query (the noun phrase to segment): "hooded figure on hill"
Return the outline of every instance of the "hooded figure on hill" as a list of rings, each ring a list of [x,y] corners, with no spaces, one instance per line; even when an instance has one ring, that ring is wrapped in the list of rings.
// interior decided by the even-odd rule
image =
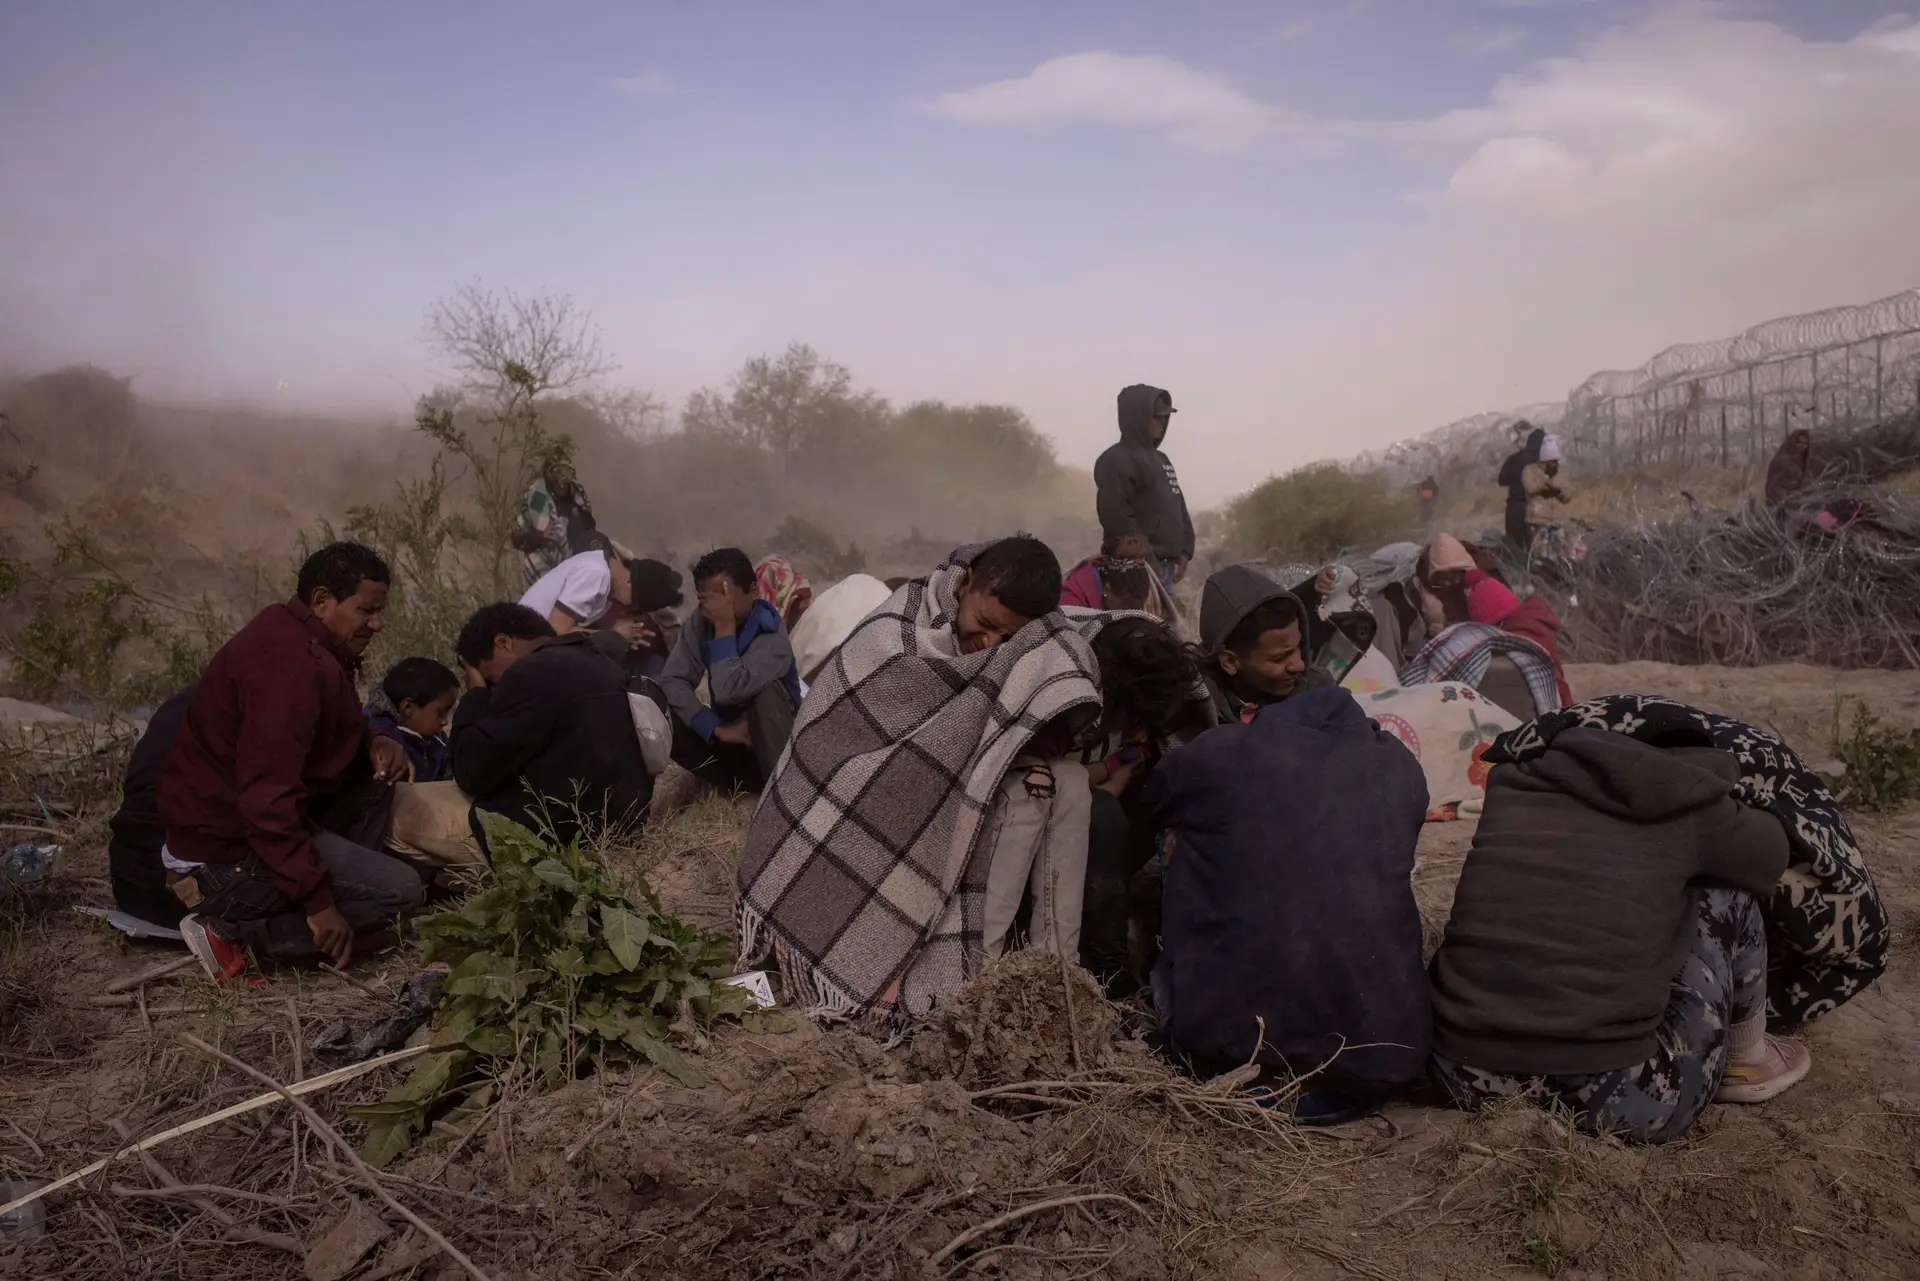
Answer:
[[[1125,387],[1118,395],[1118,418],[1121,440],[1102,453],[1095,465],[1097,509],[1105,544],[1121,559],[1155,559],[1162,582],[1169,588],[1183,577],[1195,551],[1195,531],[1174,467],[1161,448],[1174,410],[1169,392],[1143,383]]]
[[[1543,429],[1532,428],[1524,420],[1513,425],[1517,436],[1523,430],[1527,431],[1524,444],[1507,457],[1498,474],[1496,483],[1506,488],[1508,496],[1505,517],[1505,528],[1508,539],[1514,548],[1524,551],[1528,547],[1527,494],[1524,482],[1524,469],[1538,461],[1541,447],[1547,436]]]

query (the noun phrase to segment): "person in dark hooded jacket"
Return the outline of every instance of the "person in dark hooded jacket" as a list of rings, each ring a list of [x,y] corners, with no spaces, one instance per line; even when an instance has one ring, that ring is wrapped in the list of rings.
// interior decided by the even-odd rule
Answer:
[[[1202,592],[1199,629],[1202,671],[1222,724],[1250,721],[1261,707],[1331,683],[1325,673],[1309,667],[1308,611],[1300,598],[1250,566],[1236,565],[1219,570],[1207,579]]]
[[[1463,1105],[1516,1094],[1558,1100],[1588,1128],[1657,1144],[1685,1133],[1709,1102],[1764,1102],[1806,1075],[1810,1057],[1799,1043],[1766,1034],[1767,930],[1761,907],[1789,864],[1789,843],[1780,819],[1734,799],[1742,769],[1733,756],[1710,746],[1706,737],[1657,745],[1598,728],[1558,731],[1538,756],[1492,768],[1481,822],[1460,878],[1445,939],[1432,964],[1435,1078]]]
[[[632,719],[624,669],[603,650],[595,633],[581,629],[555,638],[551,624],[530,608],[505,603],[481,607],[468,621],[456,641],[456,653],[467,673],[469,687],[456,708],[450,734],[452,776],[473,805],[473,835],[484,850],[485,836],[477,815],[491,812],[537,832],[548,826],[562,843],[607,828],[637,831],[646,820],[654,788]]]
[[[1118,394],[1118,418],[1121,440],[1104,451],[1096,461],[1097,510],[1106,546],[1122,559],[1143,559],[1150,555],[1158,562],[1162,580],[1169,588],[1184,575],[1196,549],[1194,528],[1174,467],[1161,448],[1174,411],[1168,391],[1138,383],[1125,388]]]
[[[169,752],[184,723],[197,686],[191,684],[168,699],[153,714],[129,758],[124,780],[122,804],[109,823],[110,835],[108,849],[110,880],[117,908],[145,922],[173,929],[186,913],[186,906],[171,892],[170,882],[178,876],[164,865],[165,830],[157,805],[158,779]]]
[[[1523,551],[1529,546],[1527,511],[1528,500],[1524,480],[1525,468],[1539,460],[1540,450],[1546,438],[1544,429],[1532,428],[1525,439],[1525,444],[1506,458],[1498,474],[1496,483],[1506,488],[1508,495],[1505,517],[1505,527],[1508,540],[1514,547]],[[1515,424],[1515,434],[1531,426],[1523,420]]]
[[[1223,1070],[1251,1061],[1311,1078],[1294,1111],[1299,1121],[1325,1123],[1347,1119],[1425,1071],[1431,1038],[1430,996],[1422,964],[1422,927],[1410,880],[1429,797],[1420,765],[1400,740],[1372,723],[1347,691],[1325,687],[1263,710],[1249,723],[1217,726],[1167,758],[1147,781],[1143,802],[1153,823],[1173,836],[1163,881],[1162,953],[1152,975],[1155,1005],[1171,1045],[1204,1070]]]

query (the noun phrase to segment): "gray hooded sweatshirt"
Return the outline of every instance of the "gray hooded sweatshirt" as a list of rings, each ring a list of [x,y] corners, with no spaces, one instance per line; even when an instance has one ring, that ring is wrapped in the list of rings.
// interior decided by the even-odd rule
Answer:
[[[1522,1075],[1589,1075],[1633,1066],[1651,1057],[1675,976],[1698,934],[1693,887],[1703,878],[1765,897],[1778,882],[1790,855],[1785,829],[1775,817],[1732,798],[1740,769],[1731,754],[1706,747],[1657,748],[1607,730],[1573,729],[1557,735],[1546,753],[1525,763],[1497,765],[1489,777],[1484,811],[1461,877],[1444,941],[1431,967],[1436,1050],[1458,1062],[1493,1072]]]
[[[1171,409],[1171,395],[1162,389],[1136,383],[1118,394],[1118,418],[1121,440],[1104,451],[1096,461],[1097,511],[1105,539],[1112,540],[1128,536],[1143,536],[1157,559],[1168,562],[1192,557],[1195,547],[1194,528],[1173,465],[1163,452],[1150,443],[1149,429],[1156,404]]]

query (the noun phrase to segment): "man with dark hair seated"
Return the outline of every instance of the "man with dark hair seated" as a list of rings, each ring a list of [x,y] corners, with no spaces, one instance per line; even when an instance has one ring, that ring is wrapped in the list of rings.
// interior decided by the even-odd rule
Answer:
[[[673,759],[705,782],[726,790],[758,793],[770,778],[791,734],[801,694],[792,646],[778,611],[759,597],[753,562],[737,547],[707,552],[693,567],[692,577],[700,608],[688,621],[659,678],[675,717]],[[697,692],[704,678],[711,706]]]
[[[1203,654],[1203,671],[1222,723],[1249,722],[1262,707],[1330,683],[1320,671],[1309,670],[1305,649],[1307,612],[1299,599],[1277,583],[1249,567],[1236,564],[1210,575],[1203,588],[1199,629]]]
[[[1210,730],[1166,759],[1145,787],[1141,809],[1167,837],[1160,956],[1152,972],[1154,1004],[1172,1049],[1202,1072],[1225,1071],[1249,1061],[1308,1081],[1292,1107],[1298,1122],[1327,1124],[1349,1119],[1423,1074],[1432,1037],[1430,1000],[1422,966],[1422,926],[1410,879],[1429,797],[1419,764],[1399,740],[1369,719],[1346,690],[1325,687],[1269,706],[1245,725],[1235,721]]]
[[[556,637],[552,625],[529,607],[501,602],[481,608],[465,624],[456,642],[456,654],[465,670],[468,689],[455,710],[451,734],[452,775],[478,812],[494,813],[566,843],[586,830],[638,828],[645,819],[654,792],[628,703],[625,675],[618,663],[599,649],[591,632],[575,631]],[[485,843],[476,820],[475,835]]]
[[[182,935],[211,977],[222,982],[244,971],[248,947],[281,961],[325,957],[341,969],[351,960],[356,936],[374,931],[423,902],[423,883],[411,867],[376,848],[383,839],[390,783],[411,777],[402,745],[371,733],[353,679],[386,607],[390,573],[378,554],[361,545],[337,542],[312,555],[300,570],[294,600],[266,608],[220,649],[203,674],[157,780],[158,812],[165,831],[167,867],[182,873],[173,890],[195,913],[181,921]]]

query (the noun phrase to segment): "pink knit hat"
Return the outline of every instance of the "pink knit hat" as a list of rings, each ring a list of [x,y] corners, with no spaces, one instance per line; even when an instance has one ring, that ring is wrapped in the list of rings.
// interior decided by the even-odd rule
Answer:
[[[1476,569],[1465,577],[1468,588],[1467,602],[1469,618],[1472,622],[1499,625],[1519,608],[1519,600],[1506,585]]]

